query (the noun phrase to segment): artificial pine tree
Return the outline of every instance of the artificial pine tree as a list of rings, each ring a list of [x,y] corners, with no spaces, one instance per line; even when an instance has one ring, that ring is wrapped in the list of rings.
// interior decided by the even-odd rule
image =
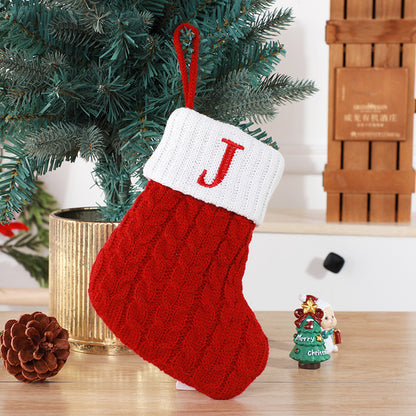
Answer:
[[[65,161],[73,161],[78,157],[96,162],[93,173],[97,184],[104,190],[105,206],[101,208],[106,220],[119,221],[146,184],[141,168],[159,143],[168,116],[177,108],[183,106],[182,80],[172,39],[173,31],[180,23],[187,22],[197,27],[200,32],[198,83],[195,110],[218,120],[233,124],[262,141],[276,148],[276,143],[260,128],[253,127],[254,123],[275,117],[277,106],[305,98],[316,91],[313,83],[274,73],[275,68],[285,51],[279,41],[270,39],[294,21],[291,9],[268,10],[275,0],[204,0],[184,1],[162,0],[59,0],[5,0],[0,7],[0,135],[4,152],[0,166],[0,221],[10,221],[35,194],[37,176],[57,168]],[[184,30],[181,38],[188,60],[192,52],[192,32]]]
[[[289,355],[293,359],[299,362],[299,367],[307,369],[316,369],[320,367],[320,362],[328,360],[330,356],[326,351],[325,343],[322,334],[321,321],[325,313],[318,306],[315,297],[308,295],[301,308],[295,310],[295,317],[298,318],[295,322],[297,328],[297,332],[294,336],[294,341],[295,345]]]

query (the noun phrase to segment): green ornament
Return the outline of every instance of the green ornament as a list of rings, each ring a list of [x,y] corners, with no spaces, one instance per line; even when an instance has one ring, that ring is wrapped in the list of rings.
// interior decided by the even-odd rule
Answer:
[[[316,308],[306,311],[305,306],[304,309],[298,309],[295,311],[295,315],[298,319],[295,323],[297,327],[297,332],[294,336],[294,341],[295,345],[289,355],[293,359],[299,362],[299,368],[316,369],[320,367],[320,363],[329,359],[330,355],[326,351],[324,340],[321,334],[322,330],[320,323],[323,313],[321,309]]]

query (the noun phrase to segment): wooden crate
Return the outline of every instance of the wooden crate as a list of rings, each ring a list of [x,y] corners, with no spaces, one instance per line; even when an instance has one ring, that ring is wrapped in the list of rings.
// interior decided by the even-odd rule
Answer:
[[[328,161],[324,173],[324,188],[327,193],[327,222],[410,222],[411,196],[415,188],[415,173],[412,167],[412,153],[413,119],[415,108],[414,92],[415,74],[416,12],[416,0],[331,0],[330,18],[326,27],[326,40],[330,47],[329,73]]]

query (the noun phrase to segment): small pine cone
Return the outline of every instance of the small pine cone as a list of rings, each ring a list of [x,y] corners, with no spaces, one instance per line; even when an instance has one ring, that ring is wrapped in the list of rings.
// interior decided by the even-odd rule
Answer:
[[[3,359],[6,370],[16,378],[21,381],[26,382],[40,382],[48,378],[56,375],[64,365],[69,355],[68,331],[62,328],[54,317],[50,317],[40,312],[35,312],[32,314],[23,314],[18,321],[13,319],[8,321],[5,326],[5,330],[0,337],[1,355]]]

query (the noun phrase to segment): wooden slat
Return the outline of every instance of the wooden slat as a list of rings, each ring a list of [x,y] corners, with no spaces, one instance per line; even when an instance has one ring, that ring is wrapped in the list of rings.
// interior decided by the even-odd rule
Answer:
[[[326,29],[326,40],[327,44],[340,43],[358,44],[376,43],[416,43],[416,20],[410,20],[404,21],[400,19],[390,19],[381,22],[377,20],[370,21],[364,20],[347,21],[343,20],[331,20],[327,22]],[[396,0],[391,0],[392,4]]]
[[[407,134],[408,140],[399,145],[399,165],[401,169],[410,169],[412,166],[413,142],[413,129],[414,107],[415,70],[415,45],[411,44],[404,44],[402,48],[402,66],[408,68],[409,72],[409,89],[410,93],[408,97],[409,101],[408,109],[409,113],[408,117]],[[398,195],[397,206],[397,222],[409,222],[411,215],[411,194],[402,194]],[[416,19],[416,1],[412,0],[404,0],[404,20],[410,19]]]
[[[413,0],[404,0],[404,19],[409,20],[416,20],[416,2]]]
[[[331,0],[330,5],[330,19],[333,20],[337,20],[344,19],[345,0]]]
[[[370,196],[370,205],[369,218],[370,222],[396,222],[396,195],[398,191],[395,188],[391,194],[375,194]],[[396,142],[372,142],[371,167],[373,171],[392,171],[397,169],[397,160],[398,156],[397,152],[398,146]],[[400,67],[400,45],[384,43],[374,45],[374,67]],[[401,18],[402,0],[377,0],[376,5],[376,19],[379,24],[381,19],[395,18]]]
[[[396,222],[396,195],[399,190],[397,189],[391,189],[391,193],[381,194],[372,194],[370,197],[370,207],[369,218],[370,222]],[[382,142],[374,142],[372,145],[372,152],[371,156],[372,160],[372,171],[392,171],[396,168],[397,160],[397,147],[396,143]]]
[[[367,221],[368,215],[368,201],[367,192],[360,194],[343,194],[342,201],[342,221],[349,222],[363,222]],[[364,170],[369,168],[369,143],[365,143],[345,142],[343,146],[343,169],[348,170]],[[345,62],[347,67],[366,67],[371,66],[372,56],[372,44],[350,44],[346,46],[346,56]],[[373,0],[347,0],[347,20],[371,20],[373,11]]]
[[[342,201],[340,192],[328,192],[327,190],[327,196],[326,217],[326,221],[331,222],[339,222],[341,219],[341,211],[340,209]]]
[[[324,189],[329,192],[337,192],[358,194],[363,193],[403,193],[413,193],[415,189],[414,179],[415,181],[415,172],[412,170],[407,171],[399,170],[388,171],[382,170],[378,171],[374,170],[336,170],[334,171],[326,170],[324,174]]]
[[[341,169],[342,143],[334,140],[335,134],[335,68],[343,66],[344,52],[344,45],[338,44],[336,45],[331,45],[329,49],[329,82],[328,105],[328,160],[326,169]],[[341,196],[339,192],[332,193],[327,192],[327,204],[326,219],[330,222],[337,222],[341,220]],[[344,0],[332,0],[331,3],[330,15],[331,19],[342,19],[344,15]]]

